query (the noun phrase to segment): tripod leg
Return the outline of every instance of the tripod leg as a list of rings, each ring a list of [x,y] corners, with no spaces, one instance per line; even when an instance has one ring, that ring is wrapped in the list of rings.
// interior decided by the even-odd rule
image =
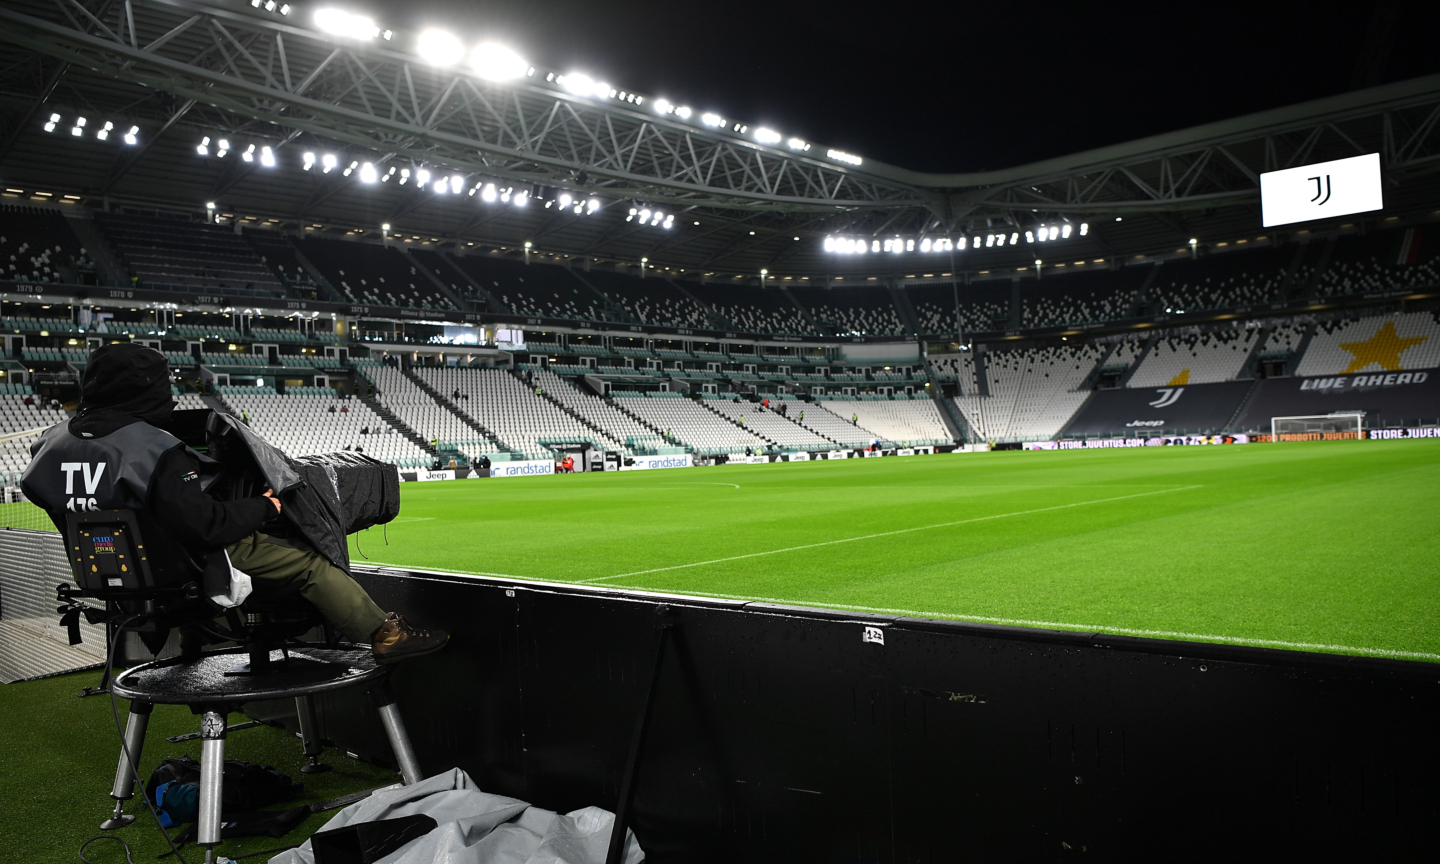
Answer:
[[[132,797],[134,792],[135,778],[132,766],[140,764],[145,736],[153,706],[149,703],[136,701],[131,703],[125,734],[111,796],[116,801],[112,817],[101,824],[101,830],[110,830],[127,825],[134,821],[135,816],[123,814],[124,802]]]
[[[403,778],[405,785],[413,785],[424,778],[412,748],[400,713],[387,679],[383,679],[371,686],[370,692],[380,714],[381,719]]]
[[[214,847],[220,843],[225,741],[227,729],[227,718],[225,708],[207,708],[202,717],[202,741],[198,831],[197,844],[206,848],[206,862],[211,862]]]
[[[318,733],[318,725],[312,696],[304,695],[295,698],[297,714],[303,745],[303,754],[309,758],[310,762],[299,770],[306,774],[317,774],[330,770],[330,766],[319,761],[323,748]]]

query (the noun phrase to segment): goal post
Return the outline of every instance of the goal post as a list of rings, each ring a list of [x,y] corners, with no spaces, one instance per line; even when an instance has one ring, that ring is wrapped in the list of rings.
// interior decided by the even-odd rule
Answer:
[[[1321,415],[1307,415],[1272,417],[1271,442],[1291,441],[1363,439],[1363,411],[1337,412]]]

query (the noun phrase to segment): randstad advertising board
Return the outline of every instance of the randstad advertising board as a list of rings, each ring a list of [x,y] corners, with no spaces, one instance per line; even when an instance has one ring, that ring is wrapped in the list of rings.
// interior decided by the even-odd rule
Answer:
[[[645,470],[671,468],[684,468],[693,467],[693,457],[689,454],[682,454],[678,455],[657,455],[635,456],[631,465],[622,465],[621,470]]]
[[[522,477],[554,474],[554,464],[552,460],[533,460],[493,463],[490,472],[490,477]]]

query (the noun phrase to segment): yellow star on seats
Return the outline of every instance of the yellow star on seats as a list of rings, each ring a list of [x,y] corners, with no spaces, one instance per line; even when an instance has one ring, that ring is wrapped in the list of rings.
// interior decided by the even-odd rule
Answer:
[[[1186,368],[1170,380],[1166,386],[1171,387],[1183,386],[1187,385],[1190,375],[1190,369]]]
[[[1428,337],[1424,336],[1402,338],[1397,335],[1393,322],[1387,321],[1367,342],[1341,343],[1340,347],[1353,355],[1354,359],[1342,374],[1348,374],[1360,371],[1373,363],[1389,371],[1398,371],[1402,369],[1400,355],[1409,348],[1426,341]]]

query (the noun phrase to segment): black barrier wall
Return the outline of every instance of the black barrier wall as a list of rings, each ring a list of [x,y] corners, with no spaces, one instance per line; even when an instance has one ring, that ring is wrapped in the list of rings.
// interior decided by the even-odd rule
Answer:
[[[1440,417],[1440,370],[1379,371],[1341,376],[1266,379],[1261,382],[1238,427],[1243,430],[1253,429],[1269,433],[1272,417],[1326,414],[1338,411],[1365,411],[1367,427],[1426,423]]]
[[[1252,383],[1248,380],[1176,387],[1099,390],[1090,396],[1063,431],[1066,437],[1147,437],[1165,434],[1212,434],[1222,432],[1240,406]]]
[[[384,608],[402,609],[420,625],[450,628],[454,643],[438,656],[400,666],[394,678],[405,719],[426,772],[461,766],[485,789],[561,811],[594,804],[613,809],[638,708],[654,661],[658,604],[672,605],[675,624],[639,769],[632,824],[652,862],[921,862],[1091,859],[1104,861],[1277,860],[1428,860],[1440,841],[1440,665],[976,625],[461,577],[357,568],[357,577]],[[363,693],[344,692],[321,698],[323,735],[355,753],[386,760],[389,748]]]

